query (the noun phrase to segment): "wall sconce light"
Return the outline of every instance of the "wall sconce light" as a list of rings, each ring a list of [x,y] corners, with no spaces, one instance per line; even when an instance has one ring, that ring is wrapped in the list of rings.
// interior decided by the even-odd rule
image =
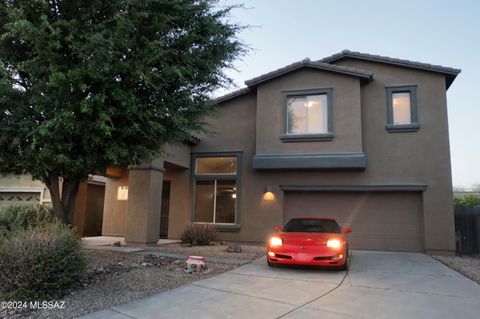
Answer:
[[[271,201],[275,199],[275,196],[273,192],[272,191],[271,186],[266,186],[265,188],[265,192],[263,196],[263,199],[267,201]]]
[[[128,200],[128,186],[118,186],[117,191],[117,200]]]

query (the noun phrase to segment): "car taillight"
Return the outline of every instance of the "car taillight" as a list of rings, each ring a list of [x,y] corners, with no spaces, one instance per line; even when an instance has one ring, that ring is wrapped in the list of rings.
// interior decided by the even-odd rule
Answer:
[[[283,242],[281,238],[277,237],[271,237],[270,240],[270,245],[271,247],[282,246]]]
[[[340,240],[336,239],[329,239],[327,242],[327,247],[334,248],[339,248],[341,247],[341,243]]]

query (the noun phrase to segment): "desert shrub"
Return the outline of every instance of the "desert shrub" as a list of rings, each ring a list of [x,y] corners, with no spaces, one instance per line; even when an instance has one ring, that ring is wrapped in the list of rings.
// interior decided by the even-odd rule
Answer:
[[[468,194],[468,195],[461,197],[455,197],[454,200],[454,205],[457,207],[469,207],[473,206],[480,205],[480,196],[473,194]]]
[[[215,230],[211,225],[199,224],[191,224],[187,225],[181,236],[182,243],[187,244],[194,246],[209,245],[211,241],[216,240],[217,234]]]
[[[52,223],[16,231],[0,240],[0,293],[12,300],[42,300],[59,297],[69,289],[79,284],[86,274],[87,259],[81,248],[81,242],[68,227],[60,223]]]
[[[0,238],[7,236],[11,233],[29,228],[30,227],[42,226],[54,222],[53,212],[51,208],[40,205],[12,205],[0,209]]]

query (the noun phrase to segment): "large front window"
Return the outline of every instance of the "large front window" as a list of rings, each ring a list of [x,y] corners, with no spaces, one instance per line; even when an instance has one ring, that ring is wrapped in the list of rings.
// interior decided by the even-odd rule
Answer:
[[[237,156],[221,156],[211,157],[204,156],[195,158],[195,163],[194,186],[195,190],[194,203],[194,222],[206,223],[229,224],[235,224],[236,220],[237,188]]]

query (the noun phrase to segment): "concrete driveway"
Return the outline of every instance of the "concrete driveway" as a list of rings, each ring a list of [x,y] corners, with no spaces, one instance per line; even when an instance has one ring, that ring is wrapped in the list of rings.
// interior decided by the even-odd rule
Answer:
[[[480,286],[424,254],[412,253],[353,251],[349,272],[339,271],[269,268],[263,258],[224,274],[156,295],[89,315],[81,318],[112,318],[116,319],[137,318],[288,318],[402,318],[478,318],[480,311]]]

